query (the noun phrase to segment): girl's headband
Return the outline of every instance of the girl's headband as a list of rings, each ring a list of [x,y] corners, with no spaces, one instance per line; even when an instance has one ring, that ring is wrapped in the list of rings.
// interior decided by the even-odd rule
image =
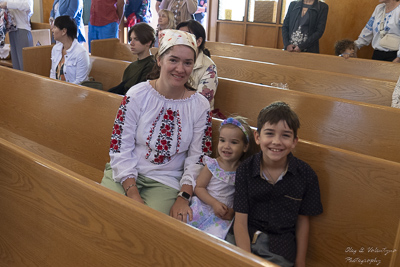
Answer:
[[[220,128],[221,130],[222,126],[223,126],[227,124],[231,124],[236,126],[240,128],[246,137],[248,143],[249,141],[249,137],[247,132],[244,126],[237,120],[231,117],[230,117],[226,119],[221,123]]]
[[[167,29],[162,31],[161,30],[160,43],[158,53],[160,56],[168,49],[173,46],[178,45],[184,45],[188,46],[193,49],[196,54],[197,48],[196,44],[196,39],[194,35],[190,33],[178,30]]]

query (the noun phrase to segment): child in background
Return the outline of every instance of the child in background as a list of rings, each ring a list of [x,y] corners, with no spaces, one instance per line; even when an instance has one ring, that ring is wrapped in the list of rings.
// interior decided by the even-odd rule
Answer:
[[[347,39],[342,39],[344,40],[337,41],[335,44],[335,55],[338,56],[344,57],[345,59],[352,58],[356,58],[357,56],[355,50],[356,52],[356,47],[354,43],[354,41]]]
[[[157,29],[156,34],[156,41],[154,47],[158,47],[158,41],[160,36],[159,36],[162,30],[169,29],[175,29],[176,27],[174,16],[174,15],[171,11],[163,9],[161,9],[158,13],[159,18],[158,21]]]
[[[205,166],[200,173],[196,182],[195,195],[192,199],[191,209],[193,210],[193,220],[188,223],[197,228],[224,240],[231,226],[234,217],[233,204],[233,199],[235,188],[235,181],[236,169],[243,160],[252,154],[255,147],[253,132],[243,117],[229,117],[221,123],[218,147],[218,156],[215,160],[206,156],[203,159]]]
[[[297,116],[285,102],[275,102],[261,110],[257,120],[257,132],[255,132],[255,141],[261,147],[261,152],[254,155],[242,163],[237,170],[234,201],[235,218],[234,233],[237,246],[245,250],[253,253],[267,260],[284,267],[295,266],[305,266],[306,254],[308,245],[309,223],[309,216],[323,213],[317,176],[309,165],[293,156],[291,152],[295,147],[298,141],[297,133],[300,123]]]

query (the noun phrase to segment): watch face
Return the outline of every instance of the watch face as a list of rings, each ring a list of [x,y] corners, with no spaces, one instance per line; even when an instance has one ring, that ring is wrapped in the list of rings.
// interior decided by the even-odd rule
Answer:
[[[187,199],[190,199],[190,194],[189,194],[186,192],[182,192],[182,196]]]

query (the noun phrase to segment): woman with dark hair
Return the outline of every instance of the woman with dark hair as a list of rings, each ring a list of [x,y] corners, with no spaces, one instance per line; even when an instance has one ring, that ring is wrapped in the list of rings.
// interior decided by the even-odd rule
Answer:
[[[302,52],[319,53],[319,40],[322,36],[324,32],[329,8],[327,4],[319,0],[298,0],[290,3],[287,13],[285,17],[282,29],[282,34],[284,46],[284,49],[290,52]]]
[[[137,55],[137,61],[131,63],[125,70],[123,76],[122,82],[118,85],[110,89],[109,91],[118,94],[125,95],[128,90],[133,86],[141,82],[146,81],[148,75],[152,69],[155,63],[155,58],[151,53],[150,48],[154,45],[155,39],[155,31],[149,24],[142,22],[134,25],[129,31],[128,35],[130,44],[130,48],[133,54]]]
[[[66,81],[71,83],[78,84],[88,79],[88,77],[90,66],[90,61],[88,51],[77,41],[77,26],[74,20],[69,16],[60,16],[55,19],[52,30],[54,38],[57,43],[52,50],[51,58],[52,64],[50,72],[50,78]]]
[[[374,49],[372,59],[376,60],[391,61],[398,63],[400,62],[400,22],[399,24],[400,16],[400,10],[399,6],[400,4],[399,0],[379,0],[380,4],[377,5],[371,17],[355,42],[356,47],[359,49],[364,46],[369,45],[372,41],[372,46]],[[389,37],[394,41],[389,47],[385,41]]]
[[[196,41],[193,35],[185,32],[174,30],[163,30],[154,68],[148,81],[137,84],[130,89],[123,99],[116,117],[110,144],[110,164],[107,164],[101,184],[111,189],[159,211],[186,222],[188,214],[191,221],[193,215],[189,205],[196,179],[203,166],[203,156],[211,154],[211,121],[209,105],[208,101],[191,87],[188,81],[196,59]]]
[[[182,22],[177,25],[177,29],[191,33],[196,36],[197,46],[197,59],[191,76],[192,80],[191,83],[193,87],[197,89],[197,91],[206,97],[210,103],[210,106],[213,111],[214,107],[214,98],[217,90],[218,82],[217,72],[217,68],[215,64],[211,59],[209,50],[205,48],[206,38],[206,34],[203,26],[198,22],[194,20],[191,20]]]

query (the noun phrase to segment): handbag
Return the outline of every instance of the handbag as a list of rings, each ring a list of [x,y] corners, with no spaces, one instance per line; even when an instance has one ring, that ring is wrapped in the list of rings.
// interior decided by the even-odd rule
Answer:
[[[385,10],[384,10],[380,25],[380,34],[381,40],[379,41],[379,45],[384,48],[388,49],[392,51],[397,51],[399,50],[400,42],[400,37],[394,34],[390,34],[385,31],[384,30],[384,24],[385,14]]]
[[[101,90],[103,90],[103,84],[101,82],[97,81],[96,81],[91,77],[89,77],[89,80],[84,81],[80,83],[80,85],[96,89]]]

